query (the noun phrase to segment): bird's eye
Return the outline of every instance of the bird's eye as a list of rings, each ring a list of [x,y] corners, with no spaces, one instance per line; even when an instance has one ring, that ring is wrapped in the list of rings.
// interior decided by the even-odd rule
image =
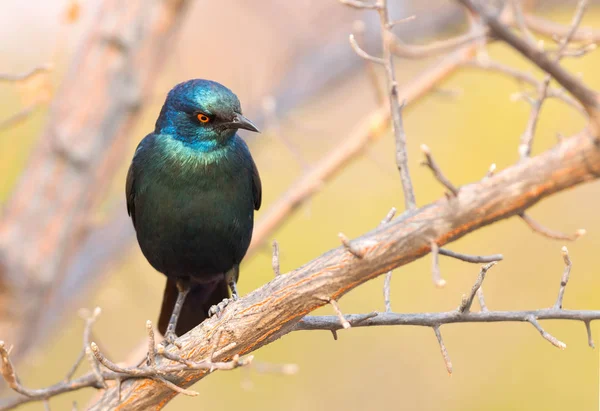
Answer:
[[[204,124],[209,122],[210,120],[210,119],[207,115],[202,113],[198,113],[197,116],[197,118],[199,122]]]

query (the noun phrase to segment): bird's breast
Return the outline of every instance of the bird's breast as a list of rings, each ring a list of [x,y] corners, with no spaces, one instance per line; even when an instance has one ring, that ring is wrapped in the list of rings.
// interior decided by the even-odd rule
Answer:
[[[232,151],[214,152],[209,159],[203,154],[180,151],[178,155],[166,155],[159,150],[142,163],[145,170],[141,173],[136,198],[136,229],[139,243],[146,257],[157,270],[170,275],[197,275],[202,273],[221,272],[240,262],[249,246],[253,224],[253,202],[251,177],[248,170]]]

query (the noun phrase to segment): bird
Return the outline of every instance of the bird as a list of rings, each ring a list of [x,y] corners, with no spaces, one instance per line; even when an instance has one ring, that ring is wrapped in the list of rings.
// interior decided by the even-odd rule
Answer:
[[[230,89],[214,81],[202,79],[192,79],[176,85],[168,93],[152,132],[141,140],[131,161],[126,180],[126,194],[127,210],[133,224],[140,249],[151,266],[167,277],[158,324],[158,329],[168,343],[175,343],[176,339],[215,313],[219,314],[229,302],[238,298],[237,285],[240,264],[251,242],[255,211],[261,207],[262,187],[257,167],[246,143],[237,133],[240,129],[259,132],[258,128],[248,119],[243,116],[239,99]]]

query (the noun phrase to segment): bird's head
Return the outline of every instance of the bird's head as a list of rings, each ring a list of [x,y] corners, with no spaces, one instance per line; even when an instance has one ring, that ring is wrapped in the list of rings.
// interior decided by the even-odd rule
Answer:
[[[169,92],[156,124],[155,132],[168,134],[188,144],[200,147],[208,147],[226,142],[233,137],[238,129],[243,129],[258,132],[258,128],[249,120],[242,115],[241,106],[237,96],[230,90],[217,82],[199,79],[195,79],[178,84]]]

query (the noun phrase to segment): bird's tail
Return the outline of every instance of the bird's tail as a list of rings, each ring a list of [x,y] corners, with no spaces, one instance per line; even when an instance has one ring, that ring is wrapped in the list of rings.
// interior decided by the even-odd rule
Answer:
[[[208,316],[208,311],[211,306],[219,303],[224,299],[229,297],[229,291],[226,282],[223,280],[218,282],[202,284],[192,282],[190,290],[185,300],[180,313],[175,331],[178,336],[181,336],[205,320]],[[158,324],[158,328],[161,334],[164,335],[178,295],[178,291],[175,279],[168,278],[166,283],[161,311]]]

